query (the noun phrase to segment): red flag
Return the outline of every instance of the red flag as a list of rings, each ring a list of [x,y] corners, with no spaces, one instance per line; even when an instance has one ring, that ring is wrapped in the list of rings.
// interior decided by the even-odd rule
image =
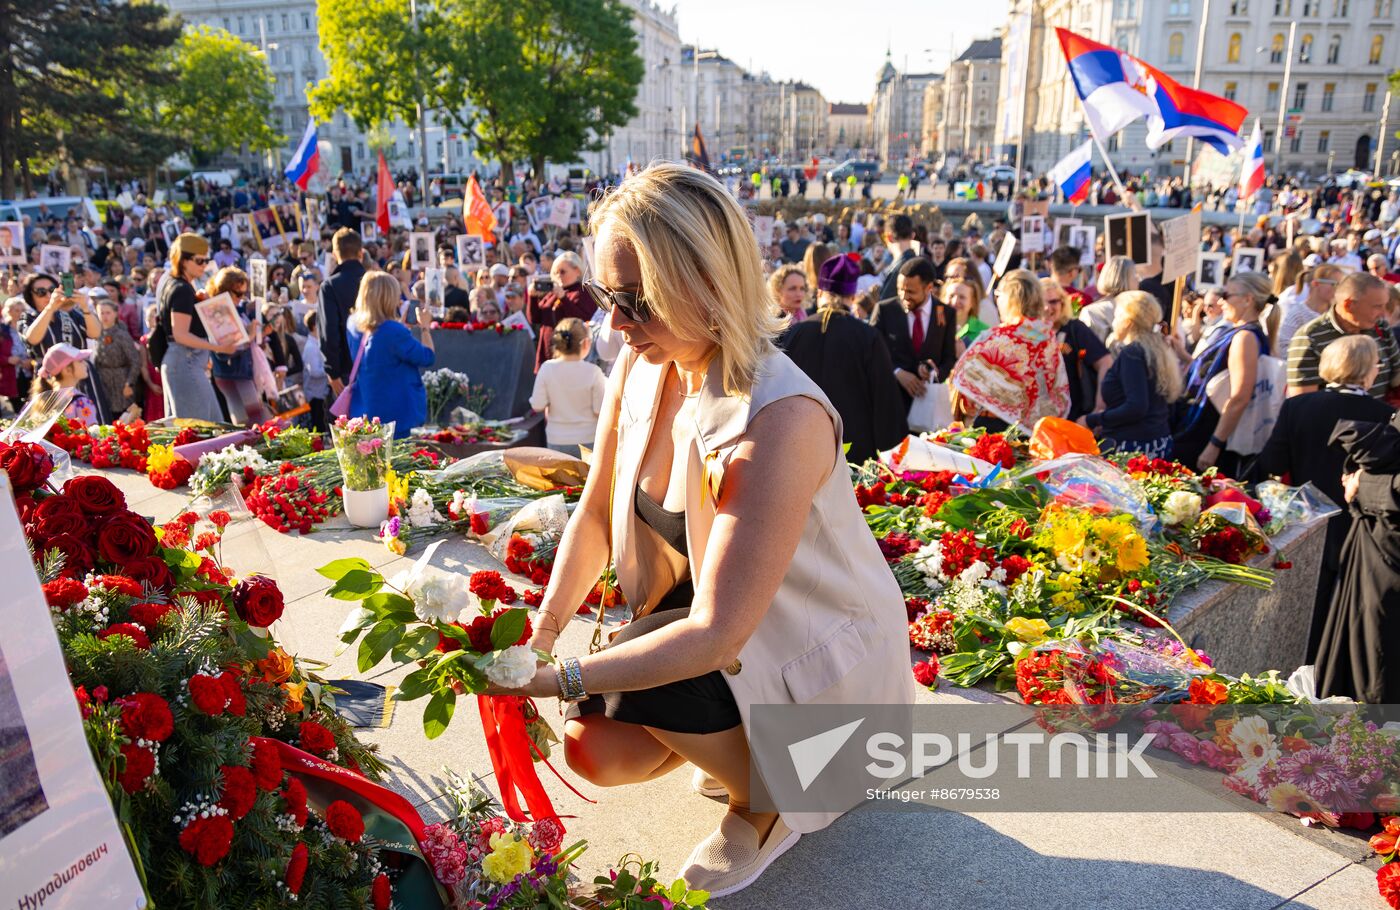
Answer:
[[[463,202],[463,217],[466,233],[481,235],[486,243],[495,243],[494,231],[498,226],[494,213],[485,196],[474,173],[469,179]]]
[[[388,237],[391,229],[389,210],[389,202],[394,192],[394,183],[386,161],[381,151],[378,156],[377,197],[376,223],[383,237]]]

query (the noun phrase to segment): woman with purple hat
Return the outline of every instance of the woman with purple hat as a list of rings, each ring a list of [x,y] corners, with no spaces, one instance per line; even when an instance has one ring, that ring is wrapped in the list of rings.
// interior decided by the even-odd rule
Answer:
[[[843,439],[849,446],[847,461],[856,465],[899,443],[908,432],[903,405],[888,350],[878,331],[850,313],[860,272],[856,254],[834,256],[821,264],[818,273],[818,307],[814,316],[790,326],[777,342],[780,348],[824,391],[841,417]]]

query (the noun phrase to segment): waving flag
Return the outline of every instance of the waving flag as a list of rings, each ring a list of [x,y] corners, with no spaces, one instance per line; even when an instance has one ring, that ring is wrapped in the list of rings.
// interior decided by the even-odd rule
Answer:
[[[1059,27],[1056,32],[1092,131],[1101,141],[1143,116],[1148,120],[1147,146],[1154,150],[1178,137],[1195,136],[1225,154],[1242,145],[1238,133],[1247,113],[1246,108],[1226,99],[1180,85],[1172,78],[1139,59]]]
[[[1088,140],[1072,151],[1049,171],[1049,175],[1060,188],[1068,202],[1073,205],[1081,204],[1087,199],[1092,175],[1092,140]]]
[[[495,244],[494,230],[499,226],[496,217],[481,188],[475,174],[472,174],[464,194],[463,211],[463,219],[466,233],[482,235],[485,243]]]
[[[376,192],[376,222],[382,237],[388,238],[392,227],[390,215],[389,204],[395,193],[395,185],[382,151],[378,155],[378,166]]]
[[[285,171],[285,176],[304,191],[319,166],[318,134],[314,120],[309,120],[301,141]]]
[[[698,122],[696,122],[690,142],[690,150],[686,157],[694,165],[709,172],[710,162],[707,147]]]
[[[1239,188],[1240,199],[1245,200],[1257,193],[1263,186],[1265,181],[1265,167],[1259,119],[1256,119],[1251,137],[1246,147]]]

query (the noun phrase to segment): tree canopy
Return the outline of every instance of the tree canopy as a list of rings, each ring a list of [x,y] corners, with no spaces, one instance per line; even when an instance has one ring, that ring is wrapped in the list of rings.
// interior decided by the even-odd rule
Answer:
[[[283,143],[286,139],[270,126],[266,117],[272,107],[274,78],[261,51],[224,30],[203,27],[187,30],[167,53],[167,66],[173,78],[157,90],[155,97],[160,119],[183,149],[199,157],[245,146],[254,151],[265,151]]]

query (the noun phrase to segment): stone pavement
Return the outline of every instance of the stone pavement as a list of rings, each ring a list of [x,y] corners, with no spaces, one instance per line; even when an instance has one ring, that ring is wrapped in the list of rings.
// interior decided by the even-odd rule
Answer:
[[[712,902],[716,908],[1008,908],[1033,907],[1260,910],[1285,907],[1324,910],[1382,910],[1374,879],[1377,863],[1360,836],[1305,829],[1289,816],[1244,812],[1164,813],[890,812],[867,807],[850,813],[822,832],[804,837],[759,882],[736,896]],[[544,770],[541,778],[575,837],[590,841],[578,872],[587,881],[631,850],[662,863],[663,878],[678,873],[692,847],[716,828],[724,805],[690,792],[688,766],[651,783],[605,791],[575,779],[558,760],[556,765],[595,805],[583,802]],[[325,678],[357,678],[352,651],[335,656],[336,633],[352,604],[323,597],[327,583],[313,570],[335,558],[362,556],[388,575],[410,565],[417,553],[395,558],[366,532],[349,529],[342,518],[309,536],[281,535],[258,525],[288,605],[277,635],[298,656],[326,662]],[[444,766],[492,782],[490,764],[471,700],[461,700],[453,726],[436,741],[427,740],[421,730],[422,701],[397,704],[387,728],[359,731],[364,740],[378,745],[391,770],[387,784],[406,795],[430,822],[447,811],[439,791]],[[135,511],[164,522],[180,511],[184,496],[157,490],[132,472],[109,471]],[[502,569],[480,546],[450,539],[437,552],[436,564],[450,570]],[[580,616],[560,638],[560,655],[585,653],[593,620]],[[936,694],[920,691],[918,700],[935,703],[984,702],[993,695],[946,686]],[[363,677],[392,686],[409,671],[380,668]],[[558,731],[552,705],[541,704]]]

